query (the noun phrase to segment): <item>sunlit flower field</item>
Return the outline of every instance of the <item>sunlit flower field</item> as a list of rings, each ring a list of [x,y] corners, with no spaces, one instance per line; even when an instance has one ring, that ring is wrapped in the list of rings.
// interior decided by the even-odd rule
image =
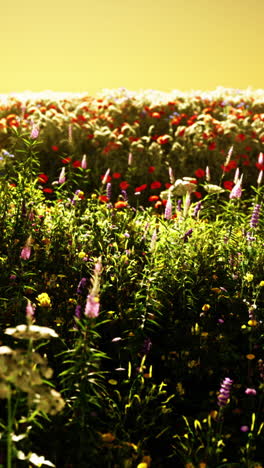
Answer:
[[[106,90],[96,97],[51,92],[0,96],[0,267],[1,271],[0,294],[0,467],[113,468],[262,468],[264,464],[263,442],[264,338],[264,248],[263,192],[264,91],[239,90],[219,88],[213,92],[163,93],[153,90],[137,93],[122,89]]]

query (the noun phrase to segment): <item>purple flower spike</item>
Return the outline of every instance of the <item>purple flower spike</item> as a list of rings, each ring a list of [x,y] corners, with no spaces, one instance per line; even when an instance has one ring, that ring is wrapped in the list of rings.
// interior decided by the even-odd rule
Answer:
[[[250,227],[253,228],[257,227],[257,226],[259,222],[259,218],[260,214],[261,206],[260,204],[255,204],[253,210],[252,216],[250,222]]]
[[[80,319],[81,317],[82,308],[81,305],[77,304],[76,308],[75,309],[75,314],[74,314],[76,318]]]
[[[165,219],[170,220],[172,216],[172,203],[170,197],[169,197],[166,204],[165,211],[164,215]]]
[[[77,294],[82,295],[85,291],[85,289],[87,284],[87,280],[84,276],[80,281],[77,288]]]
[[[184,235],[183,237],[184,243],[188,241],[188,237],[192,235],[193,229],[189,229]]]
[[[230,193],[229,198],[232,199],[237,199],[241,198],[242,193],[241,184],[241,180],[240,178],[233,188]]]
[[[106,190],[106,195],[109,201],[111,199],[112,191],[112,187],[111,183],[107,183]]]
[[[223,380],[223,381],[221,385],[219,394],[217,398],[218,400],[218,406],[223,407],[225,407],[227,404],[230,397],[231,388],[234,381],[227,377]]]

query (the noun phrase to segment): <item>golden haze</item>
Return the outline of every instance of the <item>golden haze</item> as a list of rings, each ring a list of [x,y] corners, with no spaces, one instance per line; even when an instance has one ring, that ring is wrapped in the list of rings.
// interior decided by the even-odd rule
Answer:
[[[39,92],[45,90],[73,92],[87,92],[92,95],[104,89],[124,87],[131,90],[150,89],[169,91],[176,89],[187,91],[194,89],[210,90],[220,86],[236,88],[263,88],[264,64],[263,58],[264,38],[262,20],[264,16],[264,2],[257,0],[185,0],[126,0],[76,0],[72,2],[61,0],[46,0],[40,3],[33,0],[14,0],[1,4],[1,64],[0,93],[22,92],[26,90]]]

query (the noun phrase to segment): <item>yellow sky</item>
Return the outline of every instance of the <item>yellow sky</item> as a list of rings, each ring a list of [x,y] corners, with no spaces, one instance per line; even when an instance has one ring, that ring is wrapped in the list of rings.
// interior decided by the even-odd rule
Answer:
[[[236,88],[264,88],[264,35],[263,30],[264,0],[133,0],[47,0],[40,2],[33,0],[4,0],[1,6],[0,41],[0,93],[47,90],[73,92],[87,92],[93,96],[104,88],[115,88],[124,87],[130,90],[151,89],[166,91],[177,89],[184,91],[195,89],[210,90],[220,86]]]

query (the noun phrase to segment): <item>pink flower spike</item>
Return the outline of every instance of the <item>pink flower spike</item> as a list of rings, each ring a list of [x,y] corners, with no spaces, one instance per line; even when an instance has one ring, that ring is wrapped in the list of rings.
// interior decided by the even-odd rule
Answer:
[[[81,167],[82,169],[86,169],[87,167],[86,154],[84,154],[81,162]]]
[[[110,168],[108,168],[102,180],[102,184],[105,185],[108,179],[108,177],[110,173]]]
[[[31,247],[28,245],[27,245],[23,247],[20,255],[20,258],[24,260],[28,260],[30,258],[31,254]]]
[[[32,305],[30,301],[28,300],[26,308],[26,318],[31,321],[32,321],[33,317],[34,317],[35,307],[33,306]]]
[[[65,168],[63,167],[60,174],[59,179],[59,184],[63,184],[66,180],[65,173]]]
[[[258,164],[261,164],[261,166],[264,162],[264,157],[262,152],[260,152],[258,158]]]
[[[99,299],[98,297],[91,294],[90,293],[87,297],[87,299],[84,313],[86,317],[92,318],[96,318],[99,314],[100,304]]]
[[[235,185],[230,193],[229,198],[232,199],[237,199],[241,198],[242,192],[241,186],[242,182],[242,175],[241,177]]]

